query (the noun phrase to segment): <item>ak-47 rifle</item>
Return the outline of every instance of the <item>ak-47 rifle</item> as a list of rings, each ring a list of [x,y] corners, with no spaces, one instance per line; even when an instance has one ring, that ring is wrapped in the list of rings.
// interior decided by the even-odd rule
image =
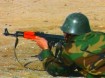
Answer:
[[[18,42],[18,37],[28,37],[33,38],[34,36],[34,39],[36,35],[37,36],[45,38],[48,42],[49,49],[51,50],[53,46],[54,47],[56,43],[57,47],[56,45],[55,57],[58,58],[59,58],[62,52],[62,45],[64,44],[64,40],[65,41],[63,36],[61,35],[48,34],[41,32],[34,32],[34,35],[33,32],[25,32],[27,31],[24,32],[20,31],[16,31],[16,33],[12,34],[11,32],[10,34],[7,28],[5,28],[4,33],[5,36],[11,36],[16,37],[16,40],[14,49],[14,53],[17,61],[23,66],[20,62],[17,57],[15,50],[17,46]],[[30,64],[28,63],[24,65],[25,68],[26,66],[26,65]],[[41,60],[41,59],[40,58],[40,60]]]
[[[25,34],[28,36],[35,36],[33,37],[37,36],[45,38],[48,42],[49,48],[51,49],[56,43],[61,42],[59,43],[63,44],[65,40],[64,41],[64,36],[60,35],[48,34],[47,34],[43,32],[34,32],[34,34]],[[7,36],[20,37],[24,37],[24,33],[26,33],[21,31],[16,31],[16,33],[12,34],[13,33],[9,33],[7,28],[5,28],[4,35]],[[30,31],[29,33],[31,33]]]

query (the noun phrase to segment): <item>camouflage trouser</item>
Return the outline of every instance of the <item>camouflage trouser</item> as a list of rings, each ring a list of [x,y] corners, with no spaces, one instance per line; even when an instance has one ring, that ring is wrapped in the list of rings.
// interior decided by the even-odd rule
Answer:
[[[102,54],[93,55],[89,57],[86,57],[84,60],[84,70],[81,72],[83,72],[82,75],[83,73],[86,77],[87,78],[105,78],[105,56],[104,58],[105,54],[104,53],[100,53]]]

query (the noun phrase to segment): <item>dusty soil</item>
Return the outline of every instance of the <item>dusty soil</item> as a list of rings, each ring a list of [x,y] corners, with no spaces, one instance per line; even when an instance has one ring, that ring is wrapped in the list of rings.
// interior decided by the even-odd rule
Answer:
[[[16,60],[14,54],[14,48],[15,38],[13,37],[6,37],[3,35],[4,29],[4,28],[8,28],[11,33],[14,33],[19,30],[22,31],[38,31],[53,34],[62,34],[62,32],[59,27],[62,26],[63,23],[65,19],[70,13],[77,12],[81,12],[85,14],[89,19],[92,30],[96,31],[100,31],[105,32],[105,1],[103,0],[0,0],[0,78],[42,78],[46,77],[53,78],[47,72],[43,71],[32,70],[23,68]],[[16,51],[20,62],[21,60],[22,64],[30,61],[35,61],[28,66],[29,67],[33,69],[43,70],[42,63],[36,58],[30,56],[37,55],[39,52],[40,54],[41,49],[35,44],[35,42],[21,38],[19,38],[19,42],[20,41]]]

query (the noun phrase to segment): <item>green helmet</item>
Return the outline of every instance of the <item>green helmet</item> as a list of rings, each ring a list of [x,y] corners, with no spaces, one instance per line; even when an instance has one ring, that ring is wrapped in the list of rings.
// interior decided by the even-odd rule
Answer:
[[[74,14],[70,14],[66,19],[62,27],[61,28],[62,31],[69,34],[79,35],[85,33],[87,33],[91,31],[88,19],[86,16],[81,13],[72,13]]]

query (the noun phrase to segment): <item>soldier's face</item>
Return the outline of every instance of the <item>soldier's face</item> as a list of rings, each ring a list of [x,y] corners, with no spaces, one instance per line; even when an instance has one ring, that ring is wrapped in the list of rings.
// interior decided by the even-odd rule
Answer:
[[[71,34],[68,34],[64,32],[64,37],[67,42],[68,40],[69,38],[70,40]]]

